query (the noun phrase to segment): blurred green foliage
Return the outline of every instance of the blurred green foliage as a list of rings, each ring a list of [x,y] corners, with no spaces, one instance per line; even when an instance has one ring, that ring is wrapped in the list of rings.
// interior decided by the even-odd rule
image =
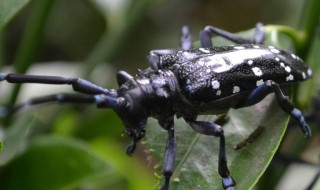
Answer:
[[[115,72],[120,69],[133,73],[147,67],[146,56],[151,49],[178,48],[178,36],[182,25],[189,25],[196,42],[198,31],[206,25],[213,25],[231,31],[241,31],[253,28],[256,22],[264,22],[268,31],[268,43],[294,51],[304,58],[313,69],[315,78],[294,89],[296,102],[307,111],[313,97],[319,97],[319,71],[318,67],[320,44],[315,32],[316,24],[313,20],[319,20],[319,3],[315,0],[303,1],[295,0],[273,1],[256,0],[240,1],[178,0],[174,1],[130,0],[4,0],[0,1],[0,72],[13,72],[57,75],[80,76],[108,88],[116,88]],[[155,189],[158,183],[154,169],[162,158],[165,142],[166,134],[161,131],[154,120],[150,120],[146,138],[133,157],[125,156],[124,149],[129,141],[122,133],[123,126],[112,110],[98,110],[94,106],[72,105],[51,105],[28,108],[9,118],[1,120],[0,142],[0,189],[91,189],[144,190]],[[273,164],[265,171],[282,138],[288,119],[277,106],[272,106],[257,116],[255,110],[264,107],[266,102],[240,112],[232,110],[225,126],[230,135],[227,139],[229,145],[227,149],[230,167],[240,187],[245,189],[253,186],[264,172],[255,189],[273,188],[287,182],[281,181],[289,164],[281,165]],[[219,190],[221,183],[216,171],[217,139],[208,138],[194,133],[184,122],[177,121],[178,135],[178,154],[172,189],[184,189],[195,186],[201,181],[201,189],[212,189],[216,184]],[[280,147],[281,152],[306,160],[311,163],[319,163],[318,134],[308,141],[303,140],[300,131],[291,129]],[[42,85],[23,85],[23,89],[17,85],[0,83],[1,105],[15,103],[32,97],[59,92],[71,92],[68,87],[46,88]],[[261,123],[267,130],[251,145],[238,153],[231,148]],[[302,174],[301,181],[292,179],[305,186],[309,181],[310,175]],[[206,171],[194,167],[206,165]],[[251,36],[251,30],[240,35]],[[307,3],[313,6],[303,9]],[[266,104],[275,105],[272,100]],[[311,123],[314,132],[316,124]],[[272,41],[276,33],[279,37]],[[215,120],[211,117],[206,120]],[[161,169],[155,170],[161,173]]]

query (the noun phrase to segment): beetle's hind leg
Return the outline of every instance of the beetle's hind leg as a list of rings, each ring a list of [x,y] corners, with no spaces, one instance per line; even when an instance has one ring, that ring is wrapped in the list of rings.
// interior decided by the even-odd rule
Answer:
[[[255,104],[259,102],[266,97],[269,93],[274,92],[280,107],[294,119],[295,119],[305,136],[307,138],[311,136],[311,130],[307,123],[305,121],[304,117],[299,109],[296,108],[293,102],[288,99],[283,93],[281,89],[277,83],[271,80],[266,81],[266,82],[259,86],[253,91],[249,94],[245,102],[236,106],[235,108],[247,107]]]
[[[257,23],[256,26],[255,34],[253,38],[254,39],[248,39],[241,37],[237,35],[224,30],[218,28],[213,26],[206,26],[200,33],[200,42],[202,47],[205,48],[209,48],[213,47],[211,39],[213,34],[217,35],[229,40],[238,44],[261,44],[264,42],[265,38],[265,32],[262,24],[261,23]]]
[[[196,131],[201,134],[219,137],[220,139],[219,152],[219,156],[218,171],[220,175],[222,178],[222,182],[224,189],[229,190],[235,190],[234,186],[236,185],[235,181],[233,179],[230,175],[230,173],[227,165],[227,161],[225,147],[225,138],[223,129],[218,125],[214,123],[203,121],[198,121],[190,120],[186,119],[186,122]]]

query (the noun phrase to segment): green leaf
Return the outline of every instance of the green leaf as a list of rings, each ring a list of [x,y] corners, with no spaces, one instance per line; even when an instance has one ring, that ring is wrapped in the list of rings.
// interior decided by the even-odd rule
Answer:
[[[49,136],[45,136],[41,137],[38,137],[33,140],[25,153],[12,162],[9,168],[11,172],[6,174],[6,176],[2,176],[1,179],[7,178],[2,183],[0,187],[9,190],[18,190],[22,189],[29,190],[41,190],[45,189],[47,190],[74,189],[90,179],[90,180],[103,177],[106,181],[110,179],[114,179],[113,171],[105,162],[98,158],[90,151],[90,147],[79,141],[68,138]]]
[[[227,122],[223,126],[226,138],[226,148],[228,164],[232,177],[237,181],[237,189],[249,189],[253,187],[265,170],[275,153],[284,134],[288,121],[288,117],[282,110],[274,100],[274,95],[269,95],[261,102],[253,106],[237,110],[230,110],[227,116]],[[222,189],[221,182],[221,178],[218,173],[218,167],[219,139],[216,137],[201,135],[193,131],[181,118],[175,121],[177,145],[177,153],[174,172],[171,181],[171,189],[200,189],[204,190],[208,189],[213,190],[218,189]],[[146,144],[155,159],[159,160],[163,160],[164,151],[166,139],[166,132],[160,128],[155,120],[149,121],[148,131],[146,137]],[[258,126],[263,127],[264,131],[257,138],[253,143],[242,149],[237,151],[232,148],[250,135]],[[196,120],[214,121],[212,116],[201,116]]]
[[[108,138],[96,138],[92,143],[93,151],[100,157],[108,163],[110,163],[113,167],[119,174],[125,178],[128,183],[126,190],[147,190],[154,189],[153,187],[156,182],[152,177],[152,173],[149,172],[146,168],[146,163],[141,163],[141,160],[135,159],[135,155],[132,157],[130,157],[124,153],[123,147],[117,142]],[[111,189],[116,189],[115,187]]]
[[[21,115],[8,129],[4,130],[4,138],[3,143],[4,145],[2,153],[0,155],[0,166],[5,164],[15,157],[17,153],[19,153],[26,142],[26,139],[33,125],[35,117],[33,114],[26,114],[28,113]]]
[[[31,0],[1,0],[0,3],[0,33],[2,30],[9,21]]]
[[[4,142],[0,141],[0,154],[2,151],[3,147],[3,143]]]

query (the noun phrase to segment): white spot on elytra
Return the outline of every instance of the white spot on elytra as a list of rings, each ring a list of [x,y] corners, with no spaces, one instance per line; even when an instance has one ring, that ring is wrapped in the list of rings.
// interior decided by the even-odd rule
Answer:
[[[263,84],[264,82],[262,78],[260,81],[259,79],[256,83],[256,86],[259,86]]]
[[[294,77],[291,73],[290,75],[286,77],[286,81],[290,81],[294,80]]]
[[[185,51],[182,53],[183,56],[188,57],[189,56],[189,52]]]
[[[295,54],[291,54],[291,57],[295,59],[297,59],[297,56]]]
[[[282,61],[280,64],[281,67],[285,68],[285,65]]]
[[[288,66],[285,67],[286,72],[290,73],[291,72],[291,68]]]
[[[280,53],[280,51],[276,49],[270,49],[271,52],[276,53]]]
[[[145,85],[150,83],[150,80],[148,79],[141,79],[136,81],[139,82],[137,83],[144,85]]]
[[[207,54],[210,53],[210,50],[209,50],[205,48],[199,48],[200,51]]]
[[[220,82],[216,80],[212,80],[211,83],[213,89],[219,89],[220,85]]]
[[[280,60],[277,56],[275,59],[278,63]]]
[[[211,69],[209,68],[205,71],[208,73],[212,72],[211,71]]]
[[[274,47],[273,46],[269,46],[267,47],[271,50],[270,51],[277,54],[281,52],[280,51]]]
[[[261,76],[263,74],[261,70],[259,70],[261,69],[257,67],[253,67],[252,70],[256,76]]]
[[[263,50],[265,49],[250,49],[250,51],[230,51],[223,53],[215,54],[202,57],[199,58],[197,62],[201,66],[206,67],[210,67],[212,73],[213,72],[220,73],[226,71],[227,71],[234,67],[238,65],[240,65],[247,61],[249,56],[253,61],[257,58],[261,58],[262,56],[270,54],[268,53],[270,52]]]
[[[248,63],[250,65],[254,64],[253,63],[253,60],[248,60],[247,64]]]
[[[218,90],[216,93],[217,96],[220,96],[222,92],[220,91],[222,90]]]
[[[237,50],[244,49],[246,48],[242,46],[235,46],[234,49],[239,49]]]
[[[305,72],[302,72],[302,78],[305,79],[306,79],[306,76]]]
[[[240,91],[240,87],[236,86],[234,86],[233,89],[233,93],[236,93]]]

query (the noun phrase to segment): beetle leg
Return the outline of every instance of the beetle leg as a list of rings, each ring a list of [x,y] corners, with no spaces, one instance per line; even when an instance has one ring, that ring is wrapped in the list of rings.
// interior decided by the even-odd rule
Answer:
[[[225,147],[225,138],[223,129],[218,125],[214,123],[203,121],[198,121],[190,120],[186,119],[186,122],[196,131],[201,134],[219,137],[220,139],[219,152],[219,156],[218,171],[220,175],[222,178],[222,182],[224,189],[228,190],[232,190],[236,189],[234,187],[236,184],[232,177],[231,178],[230,173],[227,165],[227,161]]]
[[[212,35],[215,34],[229,40],[238,44],[262,44],[265,38],[265,33],[263,27],[264,26],[260,23],[257,23],[256,26],[255,34],[253,39],[248,39],[241,37],[237,35],[224,30],[220,29],[216,27],[210,26],[206,26],[200,33],[200,38],[201,46],[205,48],[209,48],[213,47],[211,39]]]
[[[119,87],[123,84],[132,79],[133,77],[128,73],[124,71],[119,71],[117,74],[117,82]]]
[[[147,57],[148,63],[151,68],[156,71],[159,70],[159,66],[161,66],[160,63],[160,56],[165,55],[172,54],[178,51],[174,49],[160,49],[158,50],[154,50],[150,51],[149,55]]]
[[[37,83],[44,84],[65,85],[72,85],[73,90],[79,92],[92,95],[101,94],[109,94],[108,90],[81,78],[74,78],[55,76],[46,76],[36,75],[14,74],[10,74],[0,73],[0,81],[6,81],[10,83]]]
[[[272,92],[274,92],[278,102],[281,108],[287,113],[291,115],[297,122],[302,131],[307,138],[311,136],[311,130],[310,128],[305,121],[305,120],[300,110],[296,108],[293,102],[288,99],[283,93],[281,89],[278,84],[271,80],[268,80],[263,84],[259,86],[253,91],[249,94],[246,100],[243,104],[239,105],[238,106],[234,108],[247,107],[253,105],[261,101],[267,95]]]
[[[165,182],[163,186],[162,185],[161,190],[167,190],[169,189],[169,185],[170,179],[172,175],[173,171],[174,163],[176,155],[176,146],[174,130],[174,124],[173,119],[170,120],[160,124],[166,131],[167,129],[168,136],[165,150],[164,165],[163,170],[163,174],[165,178]]]
[[[180,47],[184,50],[190,50],[192,47],[192,37],[190,33],[189,28],[188,26],[183,26],[182,29],[180,39]]]

